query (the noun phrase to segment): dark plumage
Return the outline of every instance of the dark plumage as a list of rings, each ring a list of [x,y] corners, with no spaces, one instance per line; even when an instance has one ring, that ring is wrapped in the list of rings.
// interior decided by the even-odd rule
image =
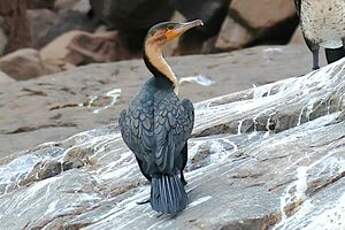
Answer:
[[[161,56],[161,47],[171,40],[179,36],[184,32],[181,28],[191,28],[201,24],[201,21],[195,21],[190,24],[166,23],[157,25],[149,31],[145,43],[145,47],[144,60],[147,67],[152,72],[154,76],[147,81],[139,92],[130,103],[127,110],[122,111],[119,122],[123,139],[126,144],[135,155],[142,173],[151,183],[151,193],[150,202],[153,209],[159,212],[169,214],[175,214],[184,209],[188,202],[188,198],[184,188],[185,182],[183,175],[183,171],[187,162],[187,141],[191,134],[194,122],[194,109],[192,104],[188,99],[180,100],[175,92],[177,85],[176,78],[168,65]]]
[[[313,52],[313,69],[319,69],[319,51],[320,47],[326,48],[326,55],[328,63],[336,61],[345,56],[344,44],[345,38],[345,0],[294,0],[299,18],[304,38],[308,47]]]

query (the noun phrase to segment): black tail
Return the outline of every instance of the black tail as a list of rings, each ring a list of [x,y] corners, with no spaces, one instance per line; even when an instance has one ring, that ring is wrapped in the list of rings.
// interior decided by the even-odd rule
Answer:
[[[188,202],[188,198],[187,194],[184,189],[184,187],[180,179],[177,175],[163,175],[160,177],[153,177],[151,184],[151,198],[150,200],[152,208],[156,211],[166,214],[175,214],[181,211],[186,208]]]

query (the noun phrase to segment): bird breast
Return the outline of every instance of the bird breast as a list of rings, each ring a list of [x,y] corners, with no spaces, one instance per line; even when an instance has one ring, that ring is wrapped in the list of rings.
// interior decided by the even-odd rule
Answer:
[[[342,46],[342,39],[345,38],[345,0],[301,0],[301,23],[304,34],[308,39],[317,44],[326,48],[338,48]]]

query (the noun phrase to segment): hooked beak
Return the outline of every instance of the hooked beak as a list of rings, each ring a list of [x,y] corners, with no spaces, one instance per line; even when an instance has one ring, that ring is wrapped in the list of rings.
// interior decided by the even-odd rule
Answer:
[[[187,31],[191,29],[199,26],[203,26],[205,24],[199,19],[195,20],[190,22],[178,24],[180,25],[176,28],[172,30],[166,32],[166,37],[167,35],[168,40],[171,40],[176,38],[180,36]]]

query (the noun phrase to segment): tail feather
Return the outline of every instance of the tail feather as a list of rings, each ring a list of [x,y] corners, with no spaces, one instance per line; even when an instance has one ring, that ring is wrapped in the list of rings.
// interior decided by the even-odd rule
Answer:
[[[181,211],[186,208],[188,202],[188,198],[187,194],[184,189],[184,187],[180,179],[177,175],[161,175],[161,177],[153,177],[151,185],[151,198],[150,200],[152,208],[156,211],[166,214],[175,214]]]

